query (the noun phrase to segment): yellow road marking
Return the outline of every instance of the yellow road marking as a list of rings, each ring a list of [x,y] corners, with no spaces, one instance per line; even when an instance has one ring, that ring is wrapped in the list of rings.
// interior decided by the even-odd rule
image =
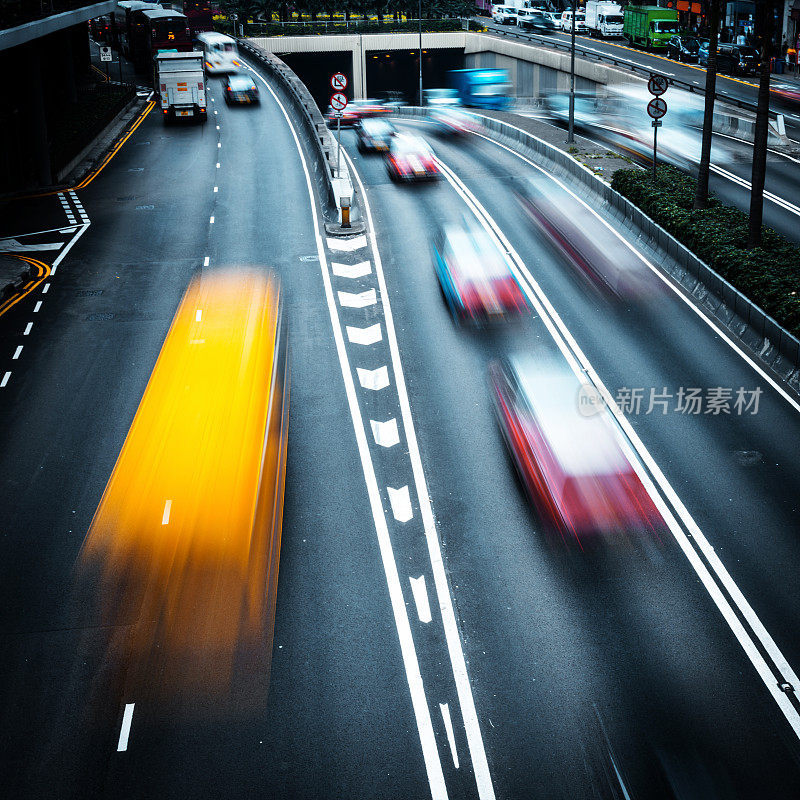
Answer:
[[[29,294],[49,276],[51,268],[45,263],[29,257],[14,254],[14,257],[31,265],[37,267],[38,273],[36,277],[30,280],[14,295],[0,305],[0,317],[13,306]]]

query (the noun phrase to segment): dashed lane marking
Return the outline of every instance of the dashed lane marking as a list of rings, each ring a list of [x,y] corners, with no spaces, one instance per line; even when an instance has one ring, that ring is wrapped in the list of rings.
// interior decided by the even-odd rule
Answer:
[[[365,261],[355,264],[343,264],[335,262],[331,262],[331,266],[334,276],[350,279],[354,279],[366,276],[371,273],[371,261]]]
[[[370,424],[375,442],[380,446],[387,448],[393,447],[398,444],[400,440],[398,428],[396,419],[392,418],[384,422],[372,420],[370,420]]]
[[[171,499],[166,500],[162,516],[162,521],[161,523],[163,527],[168,524],[170,519],[171,509]]]
[[[42,301],[37,301],[33,310],[34,313],[38,313],[42,305]]]
[[[455,768],[459,769],[459,761],[456,747],[453,727],[448,704],[443,704],[439,704],[445,726],[448,742],[450,746],[452,756]]]
[[[130,703],[125,706],[121,728],[118,742],[117,751],[119,752],[123,752],[127,750],[135,703]]]
[[[50,285],[49,283],[45,283],[42,290],[42,293],[45,294],[47,293],[50,287]]]
[[[380,323],[364,328],[359,328],[350,326],[346,326],[347,335],[351,343],[367,346],[382,341],[382,333]]]
[[[210,262],[210,257],[208,256],[207,255],[204,259],[203,265],[204,267],[208,267]]]
[[[376,289],[372,288],[360,293],[352,293],[340,291],[338,293],[339,302],[342,307],[357,308],[364,308],[370,306],[375,305],[377,301]]]
[[[387,491],[395,520],[404,523],[410,521],[413,517],[413,511],[411,503],[410,494],[408,486],[404,486],[398,489],[387,487]]]
[[[390,382],[387,366],[382,366],[374,370],[357,368],[358,378],[362,388],[374,391],[379,391],[389,386]]]
[[[423,575],[417,578],[409,578],[418,616],[421,622],[427,624],[431,622],[432,618],[431,610],[425,582],[425,576]]]
[[[12,355],[12,360],[17,360],[22,352],[23,348],[22,344],[16,348],[16,349],[13,356]]]
[[[7,385],[12,373],[10,372],[12,371],[6,371],[0,383],[0,388],[4,388]]]
[[[23,333],[25,336],[29,335],[32,328],[33,324],[32,322],[28,322],[25,329]]]

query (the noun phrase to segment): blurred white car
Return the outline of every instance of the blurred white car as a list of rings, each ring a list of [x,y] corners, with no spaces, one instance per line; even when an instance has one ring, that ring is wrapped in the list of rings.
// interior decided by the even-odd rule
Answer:
[[[493,9],[492,14],[493,21],[499,24],[517,24],[517,9],[513,7],[496,5]]]

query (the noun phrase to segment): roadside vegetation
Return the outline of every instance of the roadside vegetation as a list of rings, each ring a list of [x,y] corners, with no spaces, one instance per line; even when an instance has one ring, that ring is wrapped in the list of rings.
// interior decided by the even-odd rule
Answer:
[[[796,267],[800,262],[800,249],[770,228],[763,227],[760,232],[760,244],[755,247],[749,244],[750,224],[749,215],[737,209],[723,205],[713,194],[709,195],[705,208],[695,209],[696,179],[669,165],[658,167],[657,182],[653,182],[650,172],[636,169],[624,169],[615,172],[611,185],[683,244],[697,256],[794,335],[800,337],[800,273]]]

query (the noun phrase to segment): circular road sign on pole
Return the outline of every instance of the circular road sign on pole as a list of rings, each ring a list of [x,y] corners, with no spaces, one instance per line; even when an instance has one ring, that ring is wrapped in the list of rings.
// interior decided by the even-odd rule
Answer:
[[[661,97],[655,97],[648,103],[647,110],[648,115],[653,119],[659,119],[665,115],[667,111],[667,104]]]
[[[660,96],[666,92],[668,87],[668,81],[666,77],[658,75],[652,75],[648,82],[648,89],[650,93],[656,96]]]
[[[348,102],[347,98],[343,93],[337,92],[332,95],[330,101],[331,107],[336,111],[342,111],[347,106]]]
[[[337,73],[332,76],[331,81],[331,86],[335,91],[340,92],[344,90],[347,86],[347,79],[345,75],[341,73]]]

